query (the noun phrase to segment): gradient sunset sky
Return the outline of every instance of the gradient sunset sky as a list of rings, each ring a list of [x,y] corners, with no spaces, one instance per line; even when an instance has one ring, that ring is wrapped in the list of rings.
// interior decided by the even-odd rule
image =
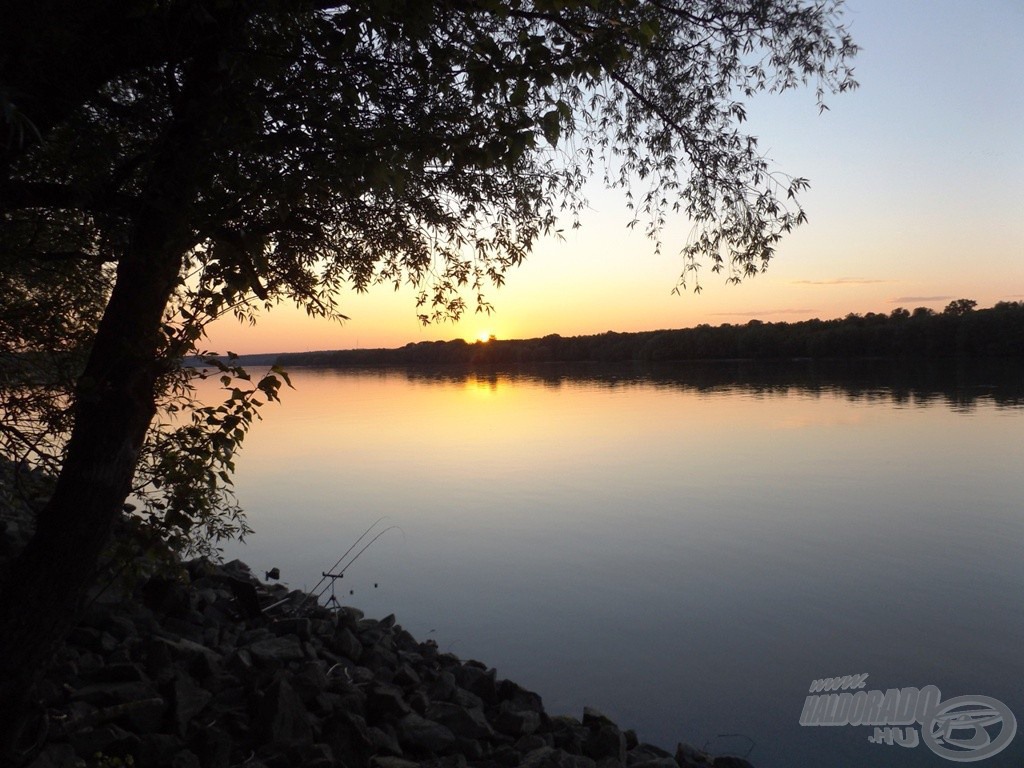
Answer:
[[[409,342],[494,335],[509,338],[680,328],[705,323],[794,320],[926,306],[941,310],[951,299],[967,297],[986,307],[1000,300],[1024,300],[1024,43],[1024,0],[847,0],[846,20],[861,51],[854,64],[860,90],[828,99],[830,109],[819,116],[811,90],[758,98],[750,107],[747,127],[780,171],[810,179],[811,189],[801,197],[810,221],[782,242],[769,272],[734,287],[705,269],[702,294],[671,295],[682,264],[678,254],[691,228],[684,218],[668,227],[660,257],[642,233],[626,230],[629,215],[622,196],[596,189],[581,230],[567,232],[564,240],[541,240],[528,262],[509,274],[505,287],[488,292],[496,311],[489,316],[470,313],[459,324],[419,325],[412,290],[396,293],[384,285],[364,295],[341,296],[342,311],[352,318],[342,325],[308,318],[285,305],[261,317],[255,329],[224,319],[210,329],[208,349],[244,353],[401,346]]]

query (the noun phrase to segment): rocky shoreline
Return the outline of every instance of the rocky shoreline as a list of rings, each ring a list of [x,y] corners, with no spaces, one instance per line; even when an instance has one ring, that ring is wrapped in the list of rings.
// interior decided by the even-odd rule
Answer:
[[[180,578],[153,576],[131,593],[101,593],[87,608],[39,690],[40,715],[35,736],[26,747],[25,764],[37,768],[137,766],[141,768],[357,768],[417,768],[745,768],[751,764],[739,757],[713,757],[682,743],[672,753],[645,743],[595,710],[585,708],[581,718],[548,715],[539,695],[498,677],[495,669],[439,651],[434,641],[419,642],[390,616],[375,621],[355,608],[326,609],[302,592],[260,582],[240,560],[221,565],[198,559],[183,565]],[[0,561],[16,551],[27,535],[26,524],[5,507],[0,519]]]

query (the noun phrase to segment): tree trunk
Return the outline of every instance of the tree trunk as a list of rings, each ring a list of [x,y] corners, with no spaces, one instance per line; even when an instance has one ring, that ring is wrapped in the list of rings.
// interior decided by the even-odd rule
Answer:
[[[216,47],[202,61],[196,61],[150,169],[134,217],[131,240],[119,261],[115,284],[76,392],[75,422],[53,496],[38,516],[36,534],[5,575],[0,593],[0,765],[14,764],[17,743],[29,718],[32,689],[73,624],[97,569],[99,559],[130,489],[139,453],[156,409],[155,398],[163,348],[161,325],[186,252],[195,244],[191,221],[206,169],[203,159],[213,122],[220,117],[215,105],[223,82],[218,76]],[[22,741],[32,740],[28,731]]]
[[[75,619],[113,525],[130,490],[138,454],[155,410],[154,395],[156,375],[157,331],[177,273],[180,256],[167,255],[121,270],[78,391],[75,425],[53,495],[38,517],[36,534],[20,557],[11,566],[0,597],[0,732],[5,753],[13,746],[24,718],[27,695]]]

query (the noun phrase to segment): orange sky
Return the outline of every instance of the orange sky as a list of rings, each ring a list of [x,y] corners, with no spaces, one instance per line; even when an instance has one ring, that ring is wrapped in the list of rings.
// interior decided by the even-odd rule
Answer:
[[[793,320],[925,306],[941,309],[953,298],[973,298],[982,306],[1024,297],[1024,87],[1018,73],[1024,68],[1024,50],[1015,37],[1024,24],[1024,7],[1014,0],[996,0],[978,5],[949,0],[892,4],[882,0],[848,0],[853,35],[863,49],[856,62],[860,90],[829,100],[830,110],[818,116],[810,91],[760,98],[751,106],[749,129],[781,170],[811,179],[812,189],[801,198],[810,222],[784,240],[768,273],[738,286],[726,286],[722,277],[705,273],[703,294],[672,295],[689,226],[685,220],[673,222],[665,233],[665,252],[658,257],[641,233],[627,230],[628,214],[622,196],[597,190],[581,230],[568,233],[564,241],[540,241],[528,262],[508,275],[506,286],[488,293],[497,313],[488,316],[470,314],[458,325],[419,326],[412,290],[396,293],[385,285],[365,295],[342,296],[342,311],[352,318],[343,325],[306,319],[305,314],[283,306],[263,317],[254,330],[226,319],[210,329],[208,349],[244,353],[400,346],[408,342],[494,334],[500,338],[645,330],[760,320]]]

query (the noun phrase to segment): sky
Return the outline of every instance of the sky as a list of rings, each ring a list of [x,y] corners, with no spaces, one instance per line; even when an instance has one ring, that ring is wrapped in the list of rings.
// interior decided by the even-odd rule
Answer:
[[[684,218],[669,223],[660,256],[641,232],[626,229],[630,216],[622,196],[596,187],[580,229],[538,243],[528,261],[508,274],[505,286],[487,292],[495,310],[491,315],[468,313],[459,324],[420,325],[413,293],[380,286],[365,294],[341,295],[341,311],[351,318],[342,324],[310,318],[285,305],[263,314],[254,328],[226,319],[209,328],[208,350],[248,353],[403,346],[407,343],[458,338],[529,338],[555,333],[567,336],[615,331],[639,331],[764,320],[791,321],[924,306],[939,310],[955,298],[971,298],[983,308],[1001,300],[1024,300],[1024,47],[1018,38],[1024,26],[1024,0],[846,0],[846,22],[861,50],[854,63],[859,90],[826,99],[830,109],[819,114],[811,90],[759,97],[750,105],[747,128],[780,171],[810,179],[811,188],[800,198],[810,220],[783,240],[768,271],[735,287],[705,269],[700,294],[673,295],[690,226]]]

